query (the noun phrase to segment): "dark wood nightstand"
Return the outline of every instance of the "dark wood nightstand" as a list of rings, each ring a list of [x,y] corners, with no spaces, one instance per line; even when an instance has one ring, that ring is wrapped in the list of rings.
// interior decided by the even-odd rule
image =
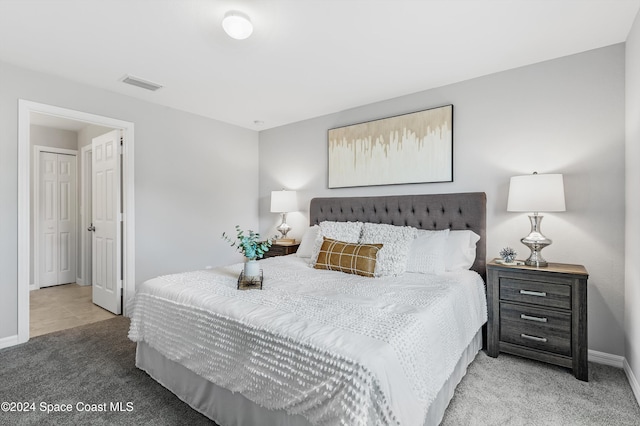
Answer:
[[[588,381],[587,344],[587,284],[588,274],[585,268],[580,265],[549,263],[547,267],[511,266],[499,264],[494,260],[487,264],[488,332],[487,352],[490,357],[497,357],[500,351],[570,368],[579,380]]]
[[[272,244],[268,252],[264,253],[264,258],[288,255],[296,252],[300,244],[298,243],[294,243],[296,244],[284,245]]]

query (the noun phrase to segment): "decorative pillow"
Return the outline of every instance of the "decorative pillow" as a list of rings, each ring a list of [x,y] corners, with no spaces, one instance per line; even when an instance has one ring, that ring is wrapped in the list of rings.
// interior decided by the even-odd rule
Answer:
[[[471,268],[476,258],[476,243],[480,240],[480,236],[469,230],[451,230],[447,242],[445,262],[445,271],[467,270]]]
[[[449,234],[449,229],[439,231],[417,230],[416,238],[412,241],[408,256],[406,271],[427,274],[441,274],[445,272],[445,262],[447,242]]]
[[[362,244],[373,244],[382,243],[383,247],[378,254],[375,275],[376,277],[392,275],[401,275],[406,271],[407,257],[410,246],[416,235],[416,228],[408,226],[398,226],[383,224],[364,223],[362,230],[362,234],[359,241]]]
[[[314,268],[337,271],[369,277],[374,277],[377,255],[383,246],[382,244],[352,244],[324,237]]]
[[[323,237],[325,237],[349,243],[357,243],[359,240],[363,223],[361,222],[344,222],[324,221],[319,224],[320,231],[317,235],[311,257],[311,263],[315,263],[323,241]]]
[[[314,247],[315,242],[320,232],[320,227],[317,225],[313,225],[306,230],[302,238],[298,249],[296,252],[296,257],[307,258],[311,258]]]

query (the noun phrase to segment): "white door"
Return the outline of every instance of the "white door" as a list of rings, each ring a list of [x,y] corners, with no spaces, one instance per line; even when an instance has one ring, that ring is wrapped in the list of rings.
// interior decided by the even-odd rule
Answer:
[[[39,159],[39,189],[38,200],[39,210],[38,214],[39,246],[39,277],[38,281],[39,287],[44,287],[61,284],[72,283],[76,281],[76,159],[75,155],[58,154],[47,152],[40,152]]]
[[[122,263],[121,252],[121,220],[120,155],[120,130],[115,130],[92,139],[92,228],[93,232],[92,247],[92,275],[93,303],[116,314],[121,314]]]

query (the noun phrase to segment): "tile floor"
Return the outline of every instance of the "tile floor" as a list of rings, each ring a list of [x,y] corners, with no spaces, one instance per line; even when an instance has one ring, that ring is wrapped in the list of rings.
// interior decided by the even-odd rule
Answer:
[[[81,286],[74,283],[38,289],[30,292],[30,337],[33,337],[115,317],[115,315],[97,306],[92,303],[92,286]]]

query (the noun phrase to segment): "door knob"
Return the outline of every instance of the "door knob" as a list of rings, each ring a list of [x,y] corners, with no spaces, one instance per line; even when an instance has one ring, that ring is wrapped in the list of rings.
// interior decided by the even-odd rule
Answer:
[[[90,227],[87,228],[88,231],[95,232],[95,225],[94,227],[92,223],[90,226]]]

